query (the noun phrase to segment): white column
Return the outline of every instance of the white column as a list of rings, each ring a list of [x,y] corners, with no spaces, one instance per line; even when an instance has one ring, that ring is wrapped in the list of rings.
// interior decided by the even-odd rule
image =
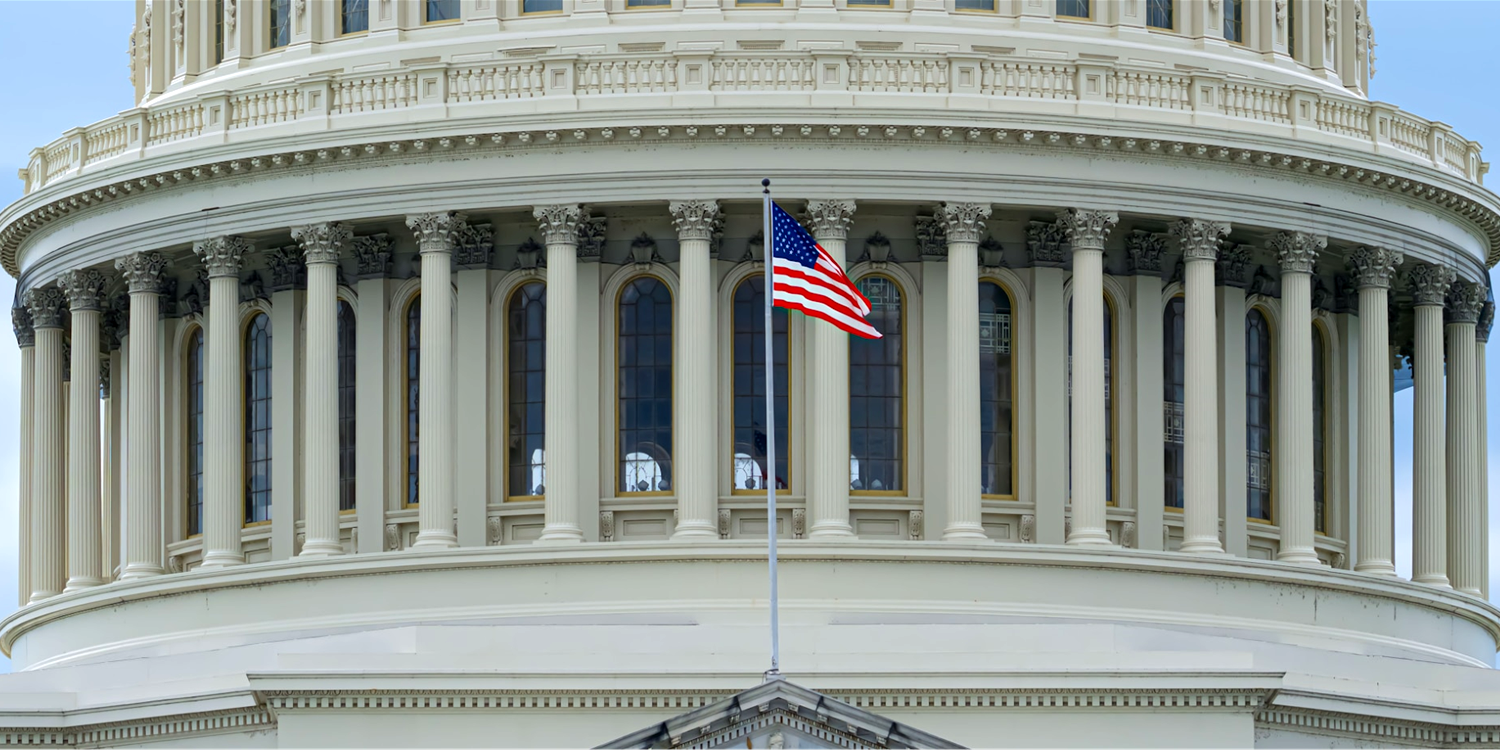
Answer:
[[[1394,577],[1393,476],[1392,435],[1390,429],[1392,388],[1389,355],[1386,343],[1389,337],[1388,296],[1392,278],[1404,259],[1400,252],[1384,248],[1359,247],[1350,255],[1349,265],[1358,289],[1360,329],[1359,379],[1358,492],[1358,548],[1354,571]]]
[[[1281,266],[1282,323],[1278,338],[1278,369],[1276,411],[1276,432],[1273,440],[1281,540],[1277,560],[1299,564],[1320,565],[1314,549],[1312,382],[1311,275],[1319,253],[1326,245],[1326,237],[1296,231],[1277,234],[1272,240],[1272,249],[1277,251]]]
[[[125,544],[120,579],[125,580],[159,575],[164,572],[161,563],[163,555],[161,500],[163,492],[160,473],[162,434],[160,412],[160,380],[157,326],[160,292],[167,270],[166,259],[158,253],[144,252],[118,259],[115,264],[126,280],[130,296],[129,375],[121,385],[130,389],[126,399],[129,459],[124,467],[126,506],[124,510]]]
[[[106,277],[95,269],[82,269],[62,273],[58,283],[68,298],[71,315],[71,378],[69,389],[67,539],[68,577],[65,592],[101,585],[105,582],[99,575],[102,566],[100,449],[99,380],[100,323]]]
[[[942,536],[945,541],[989,541],[982,526],[981,415],[976,407],[980,400],[978,265],[978,245],[985,231],[985,222],[993,212],[989,205],[972,203],[948,203],[940,207],[939,216],[946,230],[948,262],[947,275],[948,283],[946,369],[947,463],[947,523]]]
[[[678,232],[680,247],[676,390],[678,422],[682,431],[674,440],[676,485],[679,513],[674,540],[717,540],[717,467],[722,463],[715,438],[717,381],[714,375],[715,347],[706,343],[714,340],[714,288],[710,257],[713,229],[720,216],[717,201],[707,200],[672,201],[668,206]]]
[[[203,557],[200,568],[207,569],[242,564],[241,532],[244,516],[244,444],[241,354],[239,323],[239,272],[244,254],[250,251],[252,245],[242,237],[222,236],[195,243],[194,250],[206,268],[210,289],[205,347],[208,357],[204,388],[204,458]],[[147,381],[132,372],[132,384],[155,391],[156,380]],[[139,330],[139,339],[156,338],[155,325]],[[154,322],[155,315],[132,316],[133,326],[138,317]],[[147,358],[132,352],[132,365]],[[153,502],[148,498],[160,495],[155,488],[152,495],[140,502]],[[138,330],[132,330],[132,342],[136,342]],[[131,423],[134,430],[137,420],[133,413]]]
[[[808,504],[810,511],[808,538],[852,538],[854,534],[849,515],[850,474],[849,397],[849,335],[824,322],[810,320],[813,357],[809,361],[812,446],[809,464]],[[846,241],[856,207],[854,200],[810,200],[807,205],[807,214],[814,238],[838,264],[844,265]]]
[[[387,499],[384,442],[386,419],[387,276],[389,272],[393,239],[384,233],[371,236],[353,238],[352,247],[356,262],[358,303],[357,316],[355,419],[356,433],[368,437],[356,438],[356,513],[358,520],[358,553],[376,553],[384,550],[384,517]]]
[[[1412,362],[1414,381],[1413,504],[1413,581],[1443,588],[1450,586],[1446,570],[1446,458],[1444,424],[1443,308],[1447,291],[1454,278],[1454,271],[1437,266],[1421,265],[1412,269],[1409,278],[1415,306],[1414,355]]]
[[[32,587],[28,602],[35,603],[62,592],[64,584],[65,450],[63,425],[62,372],[62,322],[64,298],[62,291],[53,286],[28,290],[23,298],[30,312],[35,334],[34,390],[31,399],[34,411],[31,444],[31,571]]]
[[[12,308],[13,327],[20,350],[20,376],[21,386],[18,400],[19,422],[18,461],[18,507],[19,511],[18,546],[18,606],[26,606],[32,591],[31,570],[32,510],[32,473],[35,381],[35,337],[30,312],[23,304]]]
[[[420,335],[421,379],[419,395],[419,484],[420,530],[413,548],[446,548],[458,546],[454,528],[453,464],[452,277],[452,254],[458,230],[464,219],[461,214],[446,212],[409,216],[406,223],[415,234],[421,258],[421,324]]]
[[[1459,591],[1476,596],[1481,593],[1481,537],[1486,533],[1481,524],[1482,510],[1480,506],[1477,410],[1477,392],[1475,356],[1475,327],[1485,299],[1485,288],[1473,282],[1456,281],[1450,287],[1447,297],[1447,443],[1446,447],[1447,537],[1447,566],[1452,586]]]
[[[575,543],[585,540],[579,522],[579,506],[583,485],[578,479],[580,470],[578,368],[576,341],[579,329],[577,312],[578,302],[577,258],[580,223],[586,218],[583,208],[575,203],[534,207],[534,214],[547,247],[547,286],[544,400],[544,453],[545,469],[544,526],[540,541],[551,543]]]
[[[1167,243],[1163,236],[1137,230],[1127,237],[1126,246],[1131,262],[1135,344],[1133,361],[1128,364],[1133,370],[1134,399],[1136,406],[1133,431],[1125,439],[1134,441],[1138,448],[1135,459],[1136,535],[1135,547],[1146,550],[1162,550],[1163,544],[1165,481],[1162,453],[1152,447],[1165,441],[1165,423],[1163,411],[1163,318],[1161,266]]]
[[[291,235],[302,247],[307,268],[306,333],[304,407],[304,541],[300,556],[315,557],[343,554],[339,530],[339,474],[337,277],[340,252],[352,239],[352,232],[346,225],[335,222],[294,228]]]
[[[1218,396],[1217,340],[1215,280],[1215,268],[1220,240],[1230,232],[1229,223],[1184,219],[1173,225],[1172,234],[1178,238],[1184,255],[1184,434],[1184,538],[1180,548],[1182,552],[1219,555],[1224,553],[1219,531]]]
[[[1475,459],[1479,469],[1478,502],[1481,512],[1480,529],[1485,530],[1480,539],[1481,543],[1480,555],[1481,597],[1488,600],[1490,595],[1489,578],[1489,512],[1487,426],[1486,348],[1494,317],[1494,303],[1486,300],[1476,326],[1475,364],[1476,368],[1476,395],[1477,405],[1475,410],[1478,439]]]
[[[1106,525],[1106,435],[1103,309],[1103,252],[1105,239],[1118,220],[1117,212],[1071,209],[1058,213],[1059,219],[1071,242],[1073,263],[1071,458],[1072,502],[1072,529],[1066,543],[1078,545],[1111,545]]]

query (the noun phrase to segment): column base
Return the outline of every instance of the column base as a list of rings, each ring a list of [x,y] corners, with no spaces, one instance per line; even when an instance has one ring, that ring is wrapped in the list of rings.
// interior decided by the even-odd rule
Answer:
[[[671,541],[691,541],[716,540],[720,538],[720,534],[716,525],[710,522],[701,520],[695,520],[681,522],[671,536]]]
[[[942,540],[946,542],[986,542],[991,541],[984,531],[982,525],[975,523],[955,523],[947,526],[942,535]]]
[[[164,574],[165,570],[162,566],[140,563],[129,563],[117,578],[121,581],[125,581],[149,578],[159,576]]]
[[[570,524],[554,524],[545,526],[543,532],[533,544],[568,544],[585,542],[585,538],[581,530],[578,526]]]
[[[306,540],[298,556],[299,558],[339,556],[344,554],[343,546],[337,540]]]
[[[452,533],[447,531],[421,531],[410,549],[445,549],[458,547],[456,536]]]
[[[1180,546],[1178,551],[1183,553],[1212,556],[1223,556],[1227,554],[1217,538],[1213,539],[1193,540],[1186,541]]]
[[[807,534],[808,539],[831,540],[850,540],[857,539],[850,524],[843,522],[820,522],[812,525]]]
[[[58,595],[62,592],[50,591],[33,591],[28,600],[28,605],[34,605]]]
[[[242,554],[223,551],[210,551],[205,553],[202,561],[198,568],[199,570],[237,566],[245,563],[245,559]]]
[[[70,578],[65,585],[64,589],[64,593],[100,586],[108,582],[104,578],[94,576]]]
[[[1277,561],[1292,564],[1314,566],[1321,566],[1323,562],[1310,550],[1298,549],[1279,552],[1277,556]]]
[[[1393,564],[1387,561],[1372,562],[1357,564],[1354,569],[1355,572],[1371,575],[1394,578],[1398,576]]]
[[[1091,530],[1089,531],[1076,531],[1066,539],[1066,544],[1077,546],[1088,546],[1111,547],[1117,546],[1109,538],[1107,531],[1101,530]]]
[[[1411,580],[1416,583],[1442,589],[1452,589],[1451,583],[1447,577],[1443,575],[1429,575],[1416,577]]]

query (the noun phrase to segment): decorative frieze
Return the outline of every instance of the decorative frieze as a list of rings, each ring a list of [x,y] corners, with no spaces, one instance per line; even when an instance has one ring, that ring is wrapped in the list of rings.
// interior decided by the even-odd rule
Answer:
[[[1119,221],[1118,213],[1111,211],[1076,209],[1069,209],[1058,212],[1058,223],[1064,230],[1075,252],[1081,250],[1103,250],[1105,241],[1111,230]]]
[[[196,242],[192,250],[200,259],[205,269],[208,278],[224,276],[239,276],[244,256],[250,252],[253,246],[249,240],[236,236],[222,236]]]
[[[408,216],[406,220],[407,227],[412,230],[421,254],[436,253],[452,253],[456,245],[458,232],[465,222],[465,215],[452,211],[421,214]]]
[[[1482,309],[1485,303],[1486,289],[1479,284],[1459,279],[1450,285],[1446,300],[1446,317],[1448,323],[1477,323]]]
[[[291,234],[293,238],[301,247],[305,255],[305,264],[327,263],[338,263],[343,249],[350,245],[353,237],[351,227],[341,222],[324,223],[297,227],[292,229]]]
[[[712,241],[716,225],[721,219],[720,209],[717,201],[694,199],[693,200],[671,201],[668,207],[680,241]]]
[[[74,311],[100,311],[105,300],[104,293],[108,280],[101,272],[93,269],[82,269],[64,272],[59,276],[58,285],[67,297],[70,309]]]
[[[1062,268],[1066,263],[1070,248],[1067,232],[1057,223],[1032,221],[1028,223],[1026,232],[1028,252],[1032,266]]]
[[[1349,254],[1348,265],[1356,288],[1374,288],[1389,289],[1396,271],[1404,263],[1404,255],[1400,252],[1389,248],[1361,246],[1356,248]]]
[[[972,203],[942,203],[938,210],[948,242],[977,242],[984,236],[986,221],[992,214],[992,207],[986,204]]]
[[[1252,266],[1251,261],[1253,246],[1226,242],[1221,245],[1216,262],[1216,274],[1220,283],[1226,286],[1244,289],[1249,282]]]
[[[1137,229],[1132,231],[1126,238],[1126,248],[1135,275],[1157,275],[1161,274],[1163,257],[1167,247],[1166,239],[1161,235]]]
[[[385,278],[391,273],[394,239],[385,233],[367,236],[354,237],[351,244],[356,261],[356,278],[361,279]]]
[[[464,269],[485,269],[491,265],[494,251],[493,228],[491,224],[471,224],[466,222],[459,229],[456,237],[455,264]]]
[[[1304,232],[1282,232],[1273,236],[1270,241],[1270,248],[1276,253],[1283,273],[1297,273],[1312,274],[1320,253],[1327,246],[1327,237]]]
[[[1221,242],[1230,232],[1231,226],[1228,222],[1191,219],[1185,219],[1174,222],[1169,233],[1177,239],[1185,259],[1215,261],[1217,257]]]
[[[269,249],[264,253],[271,280],[269,292],[273,293],[296,289],[305,289],[307,285],[307,272],[303,248],[293,245]]]
[[[66,314],[64,291],[54,286],[28,288],[23,297],[23,301],[29,310],[32,323],[34,329],[55,328],[62,328]]]
[[[35,334],[30,311],[25,305],[19,305],[12,308],[13,331],[19,348],[31,347],[35,345]]]
[[[1448,292],[1455,279],[1455,272],[1442,266],[1427,264],[1421,264],[1412,268],[1408,273],[1408,282],[1414,306],[1444,306]]]
[[[806,209],[806,221],[810,231],[817,240],[846,240],[851,226],[856,207],[855,201],[844,199],[816,199],[808,201]]]

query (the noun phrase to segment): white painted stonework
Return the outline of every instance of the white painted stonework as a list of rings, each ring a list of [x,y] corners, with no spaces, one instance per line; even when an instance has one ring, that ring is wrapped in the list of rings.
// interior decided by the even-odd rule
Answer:
[[[975,747],[1431,747],[1500,745],[1500,611],[1489,604],[1483,355],[1494,313],[1485,270],[1500,258],[1500,198],[1485,188],[1480,147],[1441,125],[1364,96],[1376,59],[1364,0],[889,0],[668,0],[371,0],[360,29],[331,0],[137,0],[130,69],[139,106],[32,151],[22,199],[0,211],[0,266],[20,280],[13,316],[22,358],[21,609],[0,623],[0,644],[18,671],[0,679],[0,744],[268,747],[591,747],[666,726],[714,727],[708,707],[758,684],[768,661],[764,481],[779,479],[783,669],[795,684],[848,703],[847,726],[896,721],[906,734]],[[782,466],[756,456],[758,336],[738,310],[762,272],[760,178],[858,282],[879,285],[886,349],[857,348],[831,327],[791,314],[784,335]],[[1416,376],[1414,582],[1395,577],[1390,371],[1408,357]],[[731,744],[774,742],[763,726]]]

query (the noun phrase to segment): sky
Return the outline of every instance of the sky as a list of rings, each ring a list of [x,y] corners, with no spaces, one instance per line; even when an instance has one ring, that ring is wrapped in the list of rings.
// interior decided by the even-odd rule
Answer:
[[[72,127],[90,124],[132,106],[126,51],[134,4],[128,0],[0,0],[6,21],[0,25],[0,71],[6,71],[7,106],[0,114],[0,206],[20,198],[21,186],[14,174],[25,165],[30,150],[53,140]],[[1485,156],[1497,164],[1490,181],[1500,181],[1500,98],[1482,95],[1476,81],[1490,80],[1500,59],[1495,51],[1493,30],[1500,29],[1500,3],[1475,0],[1370,0],[1370,13],[1378,46],[1370,97],[1453,126],[1459,134],[1495,148]],[[15,609],[17,576],[18,351],[8,334],[0,342],[0,618]],[[1410,576],[1411,508],[1412,392],[1407,389],[1395,398],[1396,554],[1401,575]],[[1490,347],[1487,364],[1491,461],[1500,449],[1500,348]],[[1496,592],[1500,594],[1500,543],[1496,541],[1489,564]],[[14,279],[0,273],[0,301],[14,298]],[[1490,471],[1490,498],[1500,497],[1500,472]],[[62,37],[37,31],[56,28],[65,19],[69,33]],[[1491,536],[1500,528],[1500,512],[1491,511]],[[9,671],[9,662],[0,656],[0,672]]]

